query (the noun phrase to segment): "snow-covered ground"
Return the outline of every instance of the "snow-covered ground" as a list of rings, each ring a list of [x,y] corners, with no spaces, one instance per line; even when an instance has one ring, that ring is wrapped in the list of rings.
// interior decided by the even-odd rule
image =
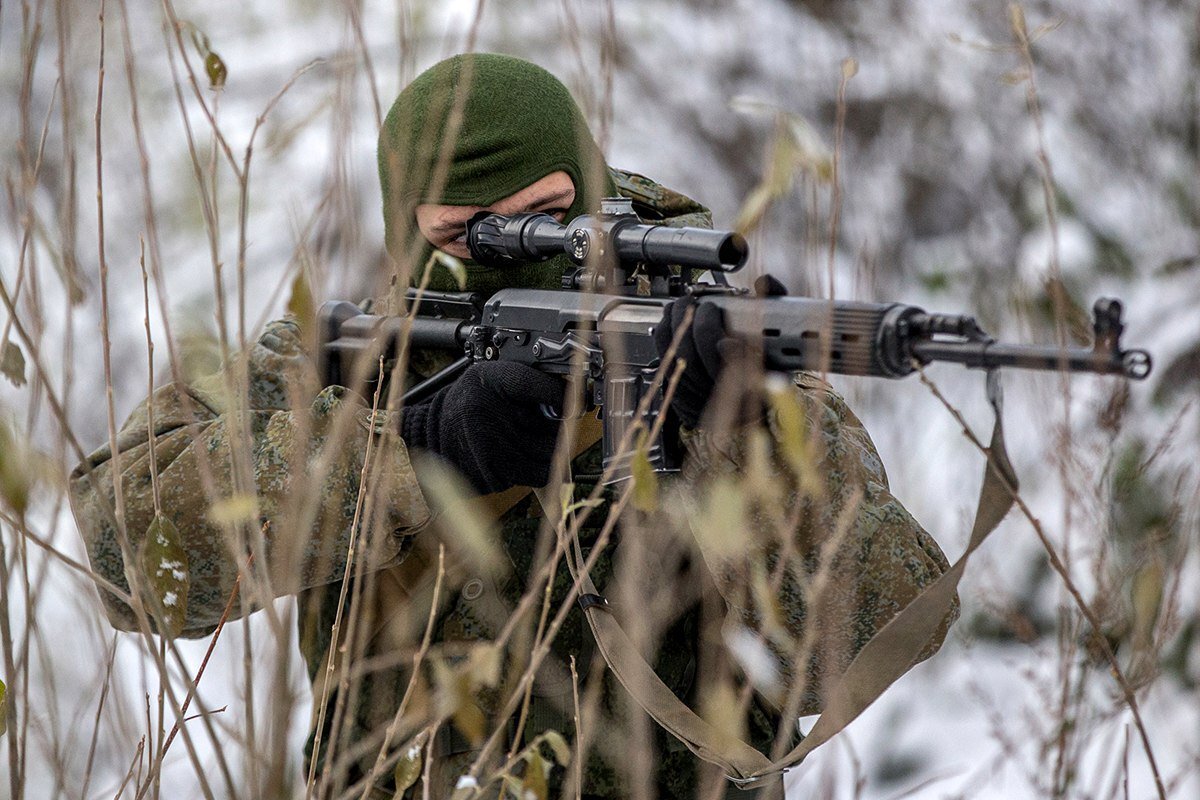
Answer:
[[[537,0],[499,4],[449,1],[364,9],[362,29],[383,108],[416,71],[465,46],[481,7],[476,47],[518,54],[549,67],[577,92],[615,165],[644,172],[713,206],[718,226],[729,226],[761,174],[773,120],[733,109],[734,98],[752,98],[802,116],[831,148],[842,59],[855,58],[859,71],[847,82],[841,225],[834,265],[836,296],[909,301],[945,311],[974,309],[989,330],[1010,340],[1051,340],[1052,330],[1035,308],[1053,247],[1038,168],[1038,142],[1004,3],[933,0],[920,3],[757,0],[614,3],[612,114],[603,112],[605,5]],[[1150,382],[1134,386],[1115,442],[1097,424],[1114,382],[1076,379],[1067,402],[1056,377],[1008,377],[1009,448],[1032,508],[1058,546],[1069,545],[1075,578],[1089,597],[1098,584],[1089,567],[1112,536],[1101,468],[1136,438],[1164,450],[1148,474],[1183,503],[1175,604],[1158,632],[1168,639],[1198,613],[1196,368],[1167,369],[1200,342],[1199,5],[1195,0],[1130,4],[1066,0],[1027,5],[1046,149],[1057,185],[1059,255],[1064,283],[1082,303],[1108,293],[1126,300],[1129,343],[1151,348],[1159,368]],[[219,101],[203,90],[239,160],[260,112],[296,71],[317,60],[284,95],[258,132],[251,169],[245,295],[248,329],[280,312],[301,242],[327,297],[362,294],[383,241],[374,164],[376,114],[366,70],[343,4],[179,4],[178,15],[205,34],[230,71]],[[1020,642],[1006,625],[1014,611],[1051,621],[1070,604],[1058,580],[1044,575],[1044,557],[1029,524],[1013,516],[980,552],[964,584],[964,616],[941,653],[906,676],[845,733],[795,772],[791,797],[1040,797],[1049,794],[1063,676],[1080,677],[1051,629]],[[46,371],[84,448],[103,442],[107,430],[100,363],[94,144],[98,48],[96,8],[66,3],[71,45],[64,51],[71,120],[62,125],[55,9],[41,10],[44,40],[30,87],[33,142],[50,118],[35,204],[45,228],[34,243],[36,282],[26,279],[22,309],[39,325]],[[99,616],[93,589],[57,560],[27,559],[38,599],[30,680],[28,797],[78,796],[109,647],[118,650],[88,797],[111,797],[129,768],[155,687],[152,664],[133,637],[114,636]],[[213,271],[156,3],[128,4],[140,115],[147,144],[167,303],[175,331],[214,327]],[[953,557],[962,551],[982,464],[947,413],[919,382],[845,381],[838,384],[867,423],[883,456],[896,493]],[[146,235],[138,153],[131,131],[120,4],[108,3],[103,124],[105,216],[118,422],[147,391],[138,237]],[[308,691],[294,641],[274,642],[262,613],[225,631],[201,689],[230,764],[235,771],[249,694],[255,709]],[[1118,769],[1128,761],[1128,797],[1153,796],[1146,759],[1111,678],[1094,666],[1073,709],[1076,776],[1068,797],[1124,797]],[[1200,637],[1192,637],[1179,662],[1139,695],[1156,756],[1174,798],[1200,797]],[[777,206],[756,238],[752,271],[771,271],[797,289],[828,293],[828,188],[807,180]],[[64,128],[75,149],[79,234],[75,247],[87,297],[68,311],[61,281]],[[60,429],[37,392],[0,382],[0,409],[67,470]],[[7,107],[17,108],[23,72],[21,7],[0,8],[0,84]],[[929,374],[978,431],[989,425],[981,377],[937,366]],[[222,166],[219,252],[229,304],[236,309],[237,185]],[[32,526],[73,558],[84,559],[72,520],[47,493]],[[0,210],[0,277],[13,288],[21,252],[20,214],[6,197]],[[195,776],[180,743],[163,776],[171,797],[194,797]],[[0,116],[0,146],[15,180],[22,121],[13,112]],[[184,91],[188,122],[206,161],[211,141],[198,104]],[[179,655],[192,673],[204,655],[204,642],[179,642]],[[298,712],[288,736],[297,769],[306,716]],[[14,614],[25,613],[21,580],[4,587]],[[158,307],[151,301],[154,338],[166,339]],[[248,681],[241,653],[255,641]],[[19,542],[2,526],[10,561]],[[213,748],[198,728],[195,747]]]

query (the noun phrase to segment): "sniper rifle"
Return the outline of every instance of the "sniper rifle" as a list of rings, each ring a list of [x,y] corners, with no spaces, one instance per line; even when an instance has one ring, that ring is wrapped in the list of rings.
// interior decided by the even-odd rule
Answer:
[[[609,198],[596,215],[584,215],[563,224],[545,213],[529,212],[506,216],[481,211],[468,224],[467,245],[479,264],[500,267],[566,255],[573,266],[562,276],[562,289],[504,289],[487,298],[470,292],[450,293],[409,290],[410,315],[391,317],[366,314],[348,301],[328,301],[319,311],[321,369],[326,385],[364,386],[379,356],[394,360],[404,340],[413,348],[434,348],[462,354],[455,362],[405,392],[404,404],[420,403],[478,361],[512,360],[548,373],[582,378],[587,408],[601,408],[605,467],[618,479],[628,475],[628,455],[617,448],[630,425],[644,425],[649,432],[662,411],[663,381],[654,379],[661,363],[653,334],[667,306],[685,294],[720,308],[725,335],[739,338],[761,351],[764,370],[783,372],[811,371],[896,379],[910,374],[920,365],[946,361],[985,371],[1003,367],[1115,375],[1144,380],[1152,368],[1148,351],[1122,348],[1122,304],[1118,299],[1100,298],[1093,307],[1093,343],[1090,348],[1004,344],[985,333],[971,315],[932,313],[914,305],[782,296],[761,297],[728,285],[725,276],[745,265],[749,247],[738,233],[643,224],[626,198]],[[682,455],[675,416],[669,413],[655,441],[647,442],[649,462],[657,472],[678,471]],[[696,273],[709,273],[713,282],[699,283]]]

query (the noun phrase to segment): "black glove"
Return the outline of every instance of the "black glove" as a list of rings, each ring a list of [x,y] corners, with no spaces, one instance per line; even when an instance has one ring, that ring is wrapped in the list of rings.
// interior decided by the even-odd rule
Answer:
[[[693,296],[687,295],[679,298],[664,310],[663,318],[655,330],[655,344],[660,357],[665,356],[677,329],[682,323],[688,308],[695,308],[695,313],[691,325],[677,348],[676,357],[686,360],[686,365],[670,405],[686,428],[696,428],[706,405],[725,366],[747,357],[746,347],[740,342],[725,335],[722,311],[710,303],[698,302]],[[784,296],[788,289],[771,275],[763,275],[756,280],[754,288],[757,297]],[[745,422],[758,418],[761,413],[761,402],[753,397],[758,395],[747,385],[747,395],[741,398],[742,407],[737,416],[738,421]]]
[[[725,363],[719,347],[724,338],[722,311],[712,304],[699,303],[691,295],[679,298],[665,308],[663,318],[655,330],[655,344],[661,358],[665,355],[689,308],[695,309],[695,314],[676,351],[676,358],[685,360],[686,364],[672,399],[671,406],[685,427],[695,429]],[[666,373],[666,379],[670,380],[673,370],[673,364]]]
[[[401,415],[401,433],[407,444],[434,452],[458,468],[476,490],[483,494],[501,491],[516,485],[539,487],[548,481],[560,423],[543,415],[542,404],[561,410],[565,385],[562,380],[521,364],[496,361],[473,364],[453,383],[422,404],[404,408]]]

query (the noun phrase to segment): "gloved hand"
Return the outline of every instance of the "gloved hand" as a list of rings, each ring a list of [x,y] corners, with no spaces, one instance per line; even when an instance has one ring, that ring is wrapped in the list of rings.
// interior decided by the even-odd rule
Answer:
[[[454,465],[480,494],[501,491],[516,485],[540,487],[548,481],[560,423],[546,417],[540,407],[544,404],[561,410],[565,385],[562,380],[518,363],[493,361],[473,364],[453,383],[422,404],[403,408],[401,415],[401,434],[407,444],[434,452]]]
[[[724,337],[722,311],[712,304],[699,303],[690,294],[677,299],[664,309],[664,317],[655,329],[655,344],[660,357],[665,356],[675,335],[675,331],[681,326],[689,309],[695,310],[691,325],[684,334],[676,351],[676,359],[683,359],[686,363],[670,405],[685,427],[695,429],[723,368],[723,360],[719,346]],[[667,381],[673,373],[674,365],[670,365],[666,374]]]
[[[663,318],[655,330],[655,342],[660,358],[665,355],[689,308],[696,309],[691,326],[684,335],[675,356],[687,362],[670,405],[686,428],[696,428],[706,405],[726,365],[735,363],[747,355],[745,344],[725,336],[721,310],[714,305],[699,302],[689,294],[678,299],[665,309]],[[739,421],[746,422],[758,418],[762,408],[757,394],[747,385],[746,396],[740,398],[742,407],[736,417]],[[781,282],[768,274],[756,279],[754,289],[757,297],[770,297],[787,295],[787,289]]]

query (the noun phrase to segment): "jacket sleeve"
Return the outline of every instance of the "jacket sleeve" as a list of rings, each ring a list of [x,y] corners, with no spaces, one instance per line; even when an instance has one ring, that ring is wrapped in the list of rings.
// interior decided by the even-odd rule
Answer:
[[[302,385],[307,359],[296,324],[288,320],[271,323],[249,353],[244,416],[232,412],[221,373],[187,385],[169,384],[158,389],[132,413],[117,435],[119,459],[114,459],[108,444],[91,454],[71,473],[71,502],[94,571],[128,593],[130,572],[141,569],[139,555],[155,513],[153,485],[156,481],[162,513],[177,529],[187,560],[188,591],[182,636],[199,637],[212,631],[221,617],[248,549],[234,545],[233,527],[220,516],[255,519],[263,535],[272,595],[277,596],[340,580],[345,569],[369,439],[375,438],[367,481],[369,501],[360,517],[358,558],[371,570],[395,565],[407,554],[406,541],[427,524],[430,515],[403,444],[384,411],[372,421],[370,409],[360,397],[340,387],[326,387],[308,402],[297,404],[290,387]],[[243,451],[251,476],[253,497],[234,493],[232,437],[248,430]],[[119,629],[137,630],[133,609],[101,587],[104,606],[111,623]],[[123,558],[115,517],[118,464],[125,523],[133,565]],[[150,465],[150,438],[155,442],[156,479]],[[150,431],[148,406],[153,400],[154,429]],[[235,605],[234,616],[246,609],[245,602]]]
[[[841,673],[866,642],[950,566],[939,546],[891,493],[883,464],[864,426],[832,388],[812,375],[802,374],[795,379],[802,425],[789,428],[780,419],[778,406],[768,413],[767,425],[720,439],[700,431],[686,435],[691,476],[702,489],[700,508],[722,480],[740,482],[745,493],[743,528],[736,545],[720,545],[721,531],[698,536],[700,547],[728,607],[728,619],[758,634],[776,656],[789,682],[798,677],[794,662],[801,653],[807,655],[805,714],[819,709],[822,685]],[[772,572],[782,557],[790,560],[778,592],[763,591],[762,565]],[[937,651],[958,612],[957,597],[934,638],[926,645],[921,660]],[[749,485],[770,486],[757,501]],[[723,502],[719,489],[709,502]],[[720,514],[701,514],[701,518],[720,519]]]

